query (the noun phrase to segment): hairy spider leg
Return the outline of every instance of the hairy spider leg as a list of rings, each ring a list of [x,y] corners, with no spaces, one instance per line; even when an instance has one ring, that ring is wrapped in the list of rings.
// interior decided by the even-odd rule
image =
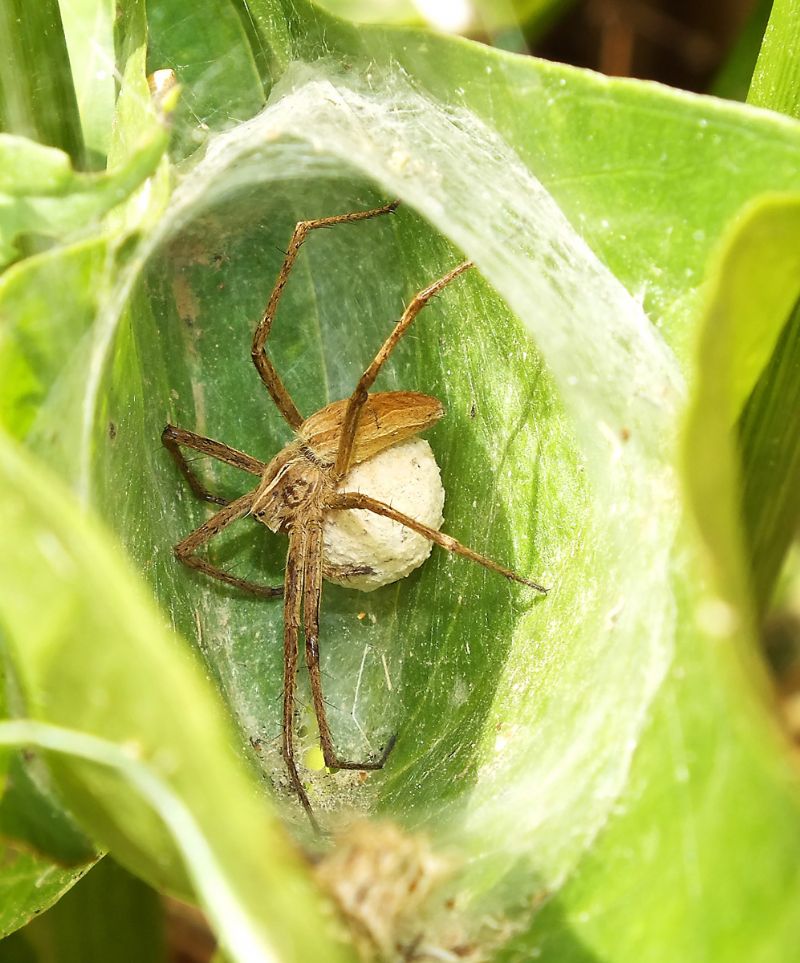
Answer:
[[[285,577],[284,606],[284,669],[283,692],[282,755],[294,789],[315,831],[319,834],[320,828],[299,775],[294,755],[294,697],[296,682],[299,634],[302,613],[304,572],[303,567],[305,532],[301,525],[290,530]]]
[[[263,473],[266,464],[249,455],[199,434],[168,424],[163,430],[161,438],[164,445],[170,453],[194,494],[199,498],[223,506],[229,504],[229,500],[212,494],[203,485],[186,460],[180,448],[184,447],[194,450],[240,469],[259,476]]]
[[[283,586],[273,587],[249,581],[235,576],[212,564],[196,554],[197,549],[219,534],[232,523],[247,515],[257,493],[255,489],[229,503],[175,546],[173,551],[177,559],[187,566],[235,587],[251,593],[260,597],[275,598],[284,594]]]
[[[394,201],[379,208],[318,219],[297,222],[279,273],[263,315],[254,333],[251,352],[252,359],[261,378],[281,414],[293,429],[298,429],[304,420],[274,367],[264,348],[272,326],[279,301],[302,244],[312,230],[369,219],[394,212],[400,201]]]
[[[319,645],[319,618],[323,572],[323,545],[322,524],[321,519],[308,525],[304,550],[305,556],[303,621],[305,640],[305,655],[311,686],[314,707],[325,764],[332,769],[361,770],[378,770],[383,767],[394,744],[394,737],[390,740],[380,756],[374,760],[361,762],[346,760],[337,754],[328,721],[320,668]]]
[[[414,531],[448,551],[468,559],[498,573],[508,579],[528,586],[543,594],[547,594],[548,590],[540,584],[525,578],[467,547],[452,537],[428,526],[396,510],[389,505],[363,494],[355,492],[336,493],[329,499],[327,507],[331,509],[362,509],[393,520]]]
[[[405,310],[374,359],[363,374],[349,399],[344,418],[335,465],[332,473],[333,483],[338,483],[347,473],[350,467],[359,417],[362,409],[368,398],[369,389],[376,379],[381,368],[408,328],[425,305],[448,284],[473,265],[471,261],[465,261],[437,280],[416,294]]]

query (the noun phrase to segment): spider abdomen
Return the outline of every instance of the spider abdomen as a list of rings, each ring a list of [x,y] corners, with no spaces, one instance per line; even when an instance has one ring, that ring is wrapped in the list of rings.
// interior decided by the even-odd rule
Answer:
[[[418,392],[399,391],[369,394],[359,416],[350,464],[355,465],[372,457],[382,451],[418,434],[435,424],[444,414],[444,408],[438,399]],[[306,419],[296,433],[301,444],[311,450],[321,464],[332,465],[337,456],[348,399],[344,399],[327,405]]]

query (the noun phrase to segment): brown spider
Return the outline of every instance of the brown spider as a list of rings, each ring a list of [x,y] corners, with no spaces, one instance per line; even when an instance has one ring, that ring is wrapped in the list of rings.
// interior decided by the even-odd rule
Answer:
[[[336,491],[352,467],[432,426],[445,412],[437,399],[415,392],[368,393],[383,364],[422,308],[445,286],[473,265],[467,260],[425,288],[413,298],[349,398],[328,405],[304,420],[264,350],[283,289],[301,246],[311,230],[392,214],[398,205],[397,201],[380,208],[297,223],[278,277],[253,339],[251,359],[278,409],[297,436],[267,464],[254,457],[187,430],[167,425],[161,437],[196,496],[224,507],[175,546],[174,553],[181,562],[223,582],[265,598],[284,597],[284,657],[282,753],[293,786],[314,828],[318,827],[294,760],[293,717],[299,634],[302,623],[314,707],[325,764],[331,769],[374,770],[382,768],[395,740],[391,739],[378,760],[355,762],[340,758],[334,747],[323,696],[318,647],[320,598],[325,568],[323,553],[323,521],[330,511],[360,509],[394,520],[438,545],[545,594],[543,586],[518,575],[442,533],[362,493]],[[198,549],[237,520],[248,515],[289,539],[284,587],[269,587],[234,576],[196,554]],[[230,502],[207,491],[188,465],[180,447],[196,450],[261,478],[256,488]]]

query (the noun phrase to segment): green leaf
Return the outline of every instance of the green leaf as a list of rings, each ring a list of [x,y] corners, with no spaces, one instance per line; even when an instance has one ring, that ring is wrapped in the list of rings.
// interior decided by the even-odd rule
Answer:
[[[115,6],[112,0],[61,0],[60,6],[65,38],[68,50],[83,135],[87,150],[95,159],[97,167],[102,167],[110,145],[115,93],[115,69],[113,31]]]
[[[479,570],[439,556],[402,585],[365,598],[326,587],[323,623],[327,693],[337,740],[351,754],[368,755],[399,727],[398,743],[385,775],[372,778],[374,807],[411,825],[425,825],[470,861],[455,885],[480,929],[481,913],[497,912],[525,931],[515,945],[522,958],[545,946],[553,959],[578,939],[610,959],[635,959],[666,944],[622,925],[611,910],[633,884],[622,857],[627,845],[643,857],[653,819],[664,835],[648,857],[657,886],[635,905],[653,933],[693,908],[700,885],[702,921],[672,940],[676,958],[696,958],[701,942],[715,959],[734,959],[723,921],[758,900],[762,921],[785,911],[787,869],[796,859],[797,798],[767,717],[731,654],[719,664],[715,595],[705,574],[706,556],[676,483],[678,440],[706,257],[731,215],[761,191],[796,185],[797,127],[741,108],[406,34],[352,34],[327,26],[326,51],[338,44],[349,71],[328,60],[287,73],[264,114],[214,139],[206,156],[186,171],[160,230],[145,250],[153,253],[114,348],[114,368],[100,396],[117,428],[113,444],[98,442],[92,495],[149,572],[175,619],[188,633],[199,618],[199,639],[246,734],[260,740],[268,772],[280,766],[270,742],[279,729],[281,611],[177,571],[166,550],[205,514],[179,497],[180,481],[156,450],[140,444],[170,419],[266,458],[287,438],[248,362],[249,340],[295,219],[356,208],[399,194],[408,204],[394,219],[314,237],[289,284],[271,348],[303,412],[347,393],[409,296],[460,258],[410,207],[419,211],[475,262],[503,300],[477,275],[451,287],[418,323],[380,386],[418,388],[443,398],[450,415],[431,436],[448,486],[447,527],[454,535],[554,585],[550,598],[535,604]],[[247,577],[279,578],[281,547],[244,529],[215,555]],[[370,797],[344,774],[309,779],[317,808]],[[752,884],[731,869],[749,850],[753,819],[762,807],[773,815]],[[545,889],[561,895],[530,929],[522,905]],[[775,333],[735,388],[740,407],[768,357]],[[702,831],[692,842],[692,879],[673,853],[703,813]],[[213,466],[208,481],[229,496],[246,484]],[[768,946],[778,960],[794,936],[786,916]],[[730,760],[711,788],[705,778],[715,752]],[[690,752],[674,727],[699,733],[699,750]],[[535,337],[545,370],[507,304]],[[753,929],[737,948],[760,945],[765,931]],[[661,336],[625,288],[637,291]],[[747,784],[749,807],[729,807]],[[121,507],[114,479],[124,479],[128,496]],[[744,621],[734,653],[747,649]],[[712,188],[725,170],[725,191]],[[740,410],[730,406],[725,431]]]
[[[31,753],[15,754],[0,746],[0,939],[24,926],[35,916],[51,905],[83,875],[96,858],[95,853],[54,794],[48,774]],[[20,696],[6,647],[2,623],[0,619],[0,721],[19,708]],[[21,944],[15,943],[9,951],[14,959],[22,959]],[[0,944],[0,960],[7,945],[5,941]]]
[[[288,847],[240,763],[234,758],[227,720],[199,666],[156,617],[147,598],[105,540],[57,484],[4,440],[0,453],[0,523],[11,544],[26,546],[26,552],[0,558],[0,615],[30,717],[49,720],[0,722],[0,745],[32,745],[62,756],[52,761],[69,805],[97,840],[137,872],[162,887],[189,893],[187,878],[217,924],[220,937],[236,960],[274,959],[344,958],[323,928],[288,937],[284,924],[300,909],[310,911],[317,903],[297,854]],[[25,590],[30,585],[46,586],[48,605],[41,606],[38,594]]]
[[[756,385],[740,420],[739,430],[742,464],[742,500],[748,553],[758,616],[763,617],[800,518],[800,500],[796,495],[800,481],[800,446],[792,414],[797,410],[799,383],[796,373],[800,364],[800,308],[796,303],[770,361]],[[798,106],[792,91],[793,77],[797,67],[793,54],[792,37],[796,29],[791,6],[779,1],[773,5],[748,99],[752,103],[798,116]],[[775,247],[780,286],[792,288],[797,280],[786,252]],[[777,237],[785,236],[787,223],[793,216],[790,201],[785,212],[778,212]],[[790,226],[789,233],[792,244],[795,239]]]
[[[190,154],[205,139],[207,130],[229,125],[231,116],[244,121],[264,105],[265,94],[256,64],[256,55],[247,42],[244,20],[237,13],[237,5],[223,0],[188,7],[163,0],[156,0],[147,4],[147,16],[152,39],[148,52],[148,71],[172,68],[184,92],[176,117],[177,130],[186,137],[185,152]],[[209,64],[214,65],[209,75]],[[197,83],[202,76],[205,82]]]
[[[800,403],[800,380],[797,375],[800,364],[800,311],[796,305],[785,327],[768,366],[755,388],[740,421],[740,433],[743,469],[743,506],[751,573],[758,614],[764,615],[800,519],[800,445],[794,417]],[[783,262],[785,251],[777,254],[779,263]]]
[[[706,374],[696,401],[695,429],[705,436],[697,441],[687,465],[698,502],[697,513],[724,564],[741,557],[740,532],[730,528],[730,516],[739,514],[739,487],[743,488],[742,513],[751,587],[759,617],[763,616],[800,515],[797,487],[800,457],[793,415],[797,408],[798,327],[796,305],[800,292],[800,261],[795,254],[800,236],[800,209],[796,195],[759,200],[738,222],[721,251],[710,294],[702,345],[701,370]],[[741,484],[731,484],[729,454],[708,443],[705,437],[714,434],[705,423],[713,418],[720,441],[728,444],[723,427],[739,423],[741,458]],[[735,587],[745,597],[749,590],[729,572],[721,582]]]
[[[103,293],[87,350],[68,359],[36,418],[30,443],[68,478],[119,534],[181,631],[195,639],[224,697],[299,833],[306,831],[280,761],[281,605],[254,601],[178,567],[169,548],[206,517],[157,443],[162,424],[174,421],[266,459],[290,438],[249,363],[250,341],[296,220],[366,207],[398,195],[404,202],[395,217],[312,236],[289,282],[269,345],[272,356],[304,414],[348,393],[414,292],[468,255],[478,265],[422,313],[377,387],[419,389],[442,398],[449,414],[430,435],[447,486],[446,530],[553,588],[539,601],[482,570],[439,554],[403,583],[366,596],[326,585],[321,642],[326,693],[337,743],[346,754],[365,756],[399,733],[387,770],[368,779],[303,770],[317,812],[364,810],[425,831],[449,858],[449,878],[415,932],[440,955],[477,944],[486,957],[507,960],[785,960],[796,947],[800,803],[796,774],[774,724],[752,630],[729,434],[780,339],[781,311],[792,290],[784,278],[762,313],[756,279],[773,276],[748,233],[712,258],[733,219],[765,193],[799,190],[800,127],[785,117],[635,82],[615,80],[411,31],[354,30],[295,0],[280,30],[274,31],[275,4],[235,41],[241,62],[292,37],[291,61],[261,114],[206,138],[204,149],[181,166],[166,211],[127,252],[113,291]],[[142,609],[120,589],[121,602],[89,658],[71,643],[46,681],[48,696],[72,719],[76,696],[62,682],[86,675],[88,692],[126,683],[148,695],[124,734],[117,714],[97,708],[90,732],[152,744],[164,735],[165,705],[194,706],[197,683],[163,669],[174,651]],[[245,577],[280,580],[285,543],[245,520],[212,554]],[[113,846],[129,865],[153,878],[149,861],[132,846],[154,851],[154,828],[137,812],[116,821]],[[706,368],[716,301],[734,281],[743,306],[723,318],[732,339],[717,375]],[[227,777],[200,749],[185,718],[172,752],[197,783],[213,771],[212,793]],[[209,486],[229,496],[246,490],[247,478],[197,463]],[[210,841],[229,840],[230,810],[206,804],[203,830]],[[197,69],[191,95],[212,110],[215,72]],[[82,797],[84,816],[99,836],[109,833],[106,811]],[[45,650],[18,651],[27,678]],[[81,770],[85,786],[104,801],[104,785]],[[214,851],[244,859],[238,837]],[[314,747],[309,714],[299,748]],[[314,910],[302,900],[303,935]],[[707,462],[719,490],[705,488]],[[120,630],[136,637],[107,646]]]
[[[9,763],[6,784],[0,803],[0,835],[18,845],[26,846],[38,855],[48,857],[60,866],[69,868],[93,863],[97,855],[90,843],[75,825],[69,814],[65,812],[63,803],[53,788],[47,772],[38,760],[30,754],[14,756]]]
[[[84,147],[69,59],[57,0],[41,0],[34,5],[25,4],[22,0],[5,0],[0,11],[0,130],[26,137],[65,151],[77,166],[84,166]]]
[[[55,903],[87,870],[87,866],[66,868],[58,867],[50,861],[4,840],[0,840],[0,864],[2,868],[0,875],[0,939],[23,927],[35,916]]]
[[[94,239],[28,258],[10,268],[0,278],[0,317],[13,318],[13,323],[0,324],[0,416],[6,430],[21,438],[29,431],[42,404],[64,366],[64,358],[80,350],[81,340],[91,326],[97,311],[100,292],[108,283],[113,264],[106,239]]]
[[[797,117],[800,113],[800,83],[800,64],[795,54],[800,33],[796,5],[792,0],[774,0],[748,94],[748,102],[756,106],[766,107]]]
[[[45,147],[12,135],[0,133],[0,266],[4,266],[17,255],[16,243],[20,235],[37,234],[60,239],[79,233],[85,233],[103,215],[121,203],[152,174],[165,148],[166,134],[162,131],[149,138],[132,151],[127,162],[111,174],[80,174],[71,169],[68,156],[57,149]]]
[[[0,943],[0,963],[19,963],[24,946],[37,963],[83,963],[96,960],[105,963],[158,963],[166,960],[163,928],[163,911],[160,898],[153,890],[129,874],[108,857],[101,861],[48,912],[34,921],[12,940]]]
[[[731,527],[730,519],[738,514],[738,485],[730,478],[736,474],[728,429],[744,414],[746,427],[743,463],[745,475],[744,523],[750,540],[750,577],[755,580],[755,597],[762,614],[793,532],[791,522],[800,510],[792,471],[787,471],[781,457],[796,458],[797,444],[782,407],[797,389],[789,375],[796,361],[796,324],[790,320],[800,293],[800,257],[796,254],[800,233],[800,198],[797,194],[760,200],[737,224],[721,250],[700,338],[700,375],[687,437],[687,471],[697,518],[722,570],[716,581],[731,594],[731,604],[749,595],[740,563],[742,555],[741,532]],[[757,373],[769,379],[771,405],[765,406],[752,397]],[[771,459],[753,452],[754,446],[774,451]],[[756,490],[769,506],[756,504]],[[775,349],[780,334],[790,335]],[[776,349],[776,364],[766,364]]]

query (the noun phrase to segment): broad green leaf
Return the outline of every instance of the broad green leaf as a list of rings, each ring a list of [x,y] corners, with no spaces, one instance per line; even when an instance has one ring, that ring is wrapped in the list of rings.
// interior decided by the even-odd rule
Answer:
[[[795,195],[764,197],[738,218],[735,231],[727,238],[718,263],[708,271],[715,286],[715,302],[709,310],[716,315],[706,322],[710,330],[707,336],[718,351],[723,346],[729,359],[723,372],[718,370],[719,356],[713,359],[716,363],[701,358],[700,369],[716,371],[724,393],[713,399],[715,415],[731,426],[738,418],[773,353],[779,337],[795,305],[800,289],[800,252],[795,251],[800,221],[800,209]]]
[[[740,422],[741,481],[735,486],[727,479],[732,470],[718,450],[697,442],[687,465],[699,496],[698,517],[716,529],[715,540],[721,559],[732,560],[740,557],[739,532],[731,532],[728,515],[738,514],[739,487],[742,487],[742,514],[752,590],[759,618],[763,615],[800,515],[797,484],[800,479],[800,452],[796,433],[798,342],[797,300],[800,295],[800,260],[796,254],[800,237],[800,209],[796,195],[764,198],[741,218],[721,255],[717,269],[712,275],[714,283],[700,368],[708,374],[696,406],[721,424]],[[710,433],[698,413],[696,429]],[[729,573],[727,584],[735,582]]]
[[[46,857],[62,868],[82,867],[93,862],[97,855],[89,840],[80,832],[51,783],[47,769],[30,753],[13,756],[9,763],[5,787],[0,802],[0,835],[18,847],[23,847],[41,857]]]
[[[797,495],[800,478],[800,442],[795,424],[800,380],[796,377],[800,362],[800,303],[795,303],[792,316],[786,324],[768,367],[761,376],[740,419],[740,440],[742,463],[742,497],[747,545],[758,615],[763,617],[791,541],[800,521],[800,500]],[[793,86],[797,69],[794,39],[797,29],[794,5],[779,0],[774,3],[748,97],[749,102],[784,112],[797,119],[800,107]],[[791,275],[791,257],[781,250],[777,257],[778,271]]]
[[[743,216],[721,250],[708,297],[708,305],[699,340],[698,379],[686,439],[686,466],[689,492],[700,527],[720,569],[716,581],[732,610],[741,609],[740,619],[751,616],[745,601],[749,595],[742,558],[741,531],[731,526],[731,518],[739,514],[736,456],[730,437],[730,427],[743,413],[755,385],[754,373],[771,374],[767,363],[782,332],[791,333],[790,318],[800,295],[800,196],[796,194],[762,199]],[[751,496],[744,501],[744,526],[751,541],[750,562],[757,589],[753,594],[763,609],[769,579],[774,580],[791,538],[778,507],[778,519],[755,509]],[[752,476],[746,494],[755,486],[771,490],[771,506],[787,507],[790,518],[797,513],[797,498],[791,478],[784,464],[775,464],[783,453],[796,451],[796,443],[784,426],[772,465],[774,479],[769,486]],[[762,431],[768,440],[785,418],[766,412],[749,428]],[[796,386],[785,376],[776,383],[781,391],[772,397],[786,401]],[[766,459],[743,458],[745,466],[755,464],[763,473]],[[792,339],[785,341],[777,350],[792,356]]]
[[[467,564],[437,556],[403,585],[366,597],[327,587],[323,620],[327,693],[338,741],[350,754],[370,754],[397,728],[399,741],[385,773],[361,788],[345,775],[308,774],[315,805],[367,804],[410,825],[424,825],[469,862],[454,884],[482,940],[481,914],[498,914],[523,931],[506,958],[526,958],[545,947],[553,960],[578,940],[608,959],[640,959],[665,944],[622,926],[611,910],[634,884],[621,862],[626,845],[642,855],[655,819],[663,833],[649,857],[658,885],[635,909],[657,935],[683,917],[692,923],[672,940],[676,958],[734,959],[743,945],[779,960],[794,937],[785,880],[796,859],[797,798],[765,709],[755,704],[733,654],[718,665],[716,594],[706,575],[706,554],[677,485],[678,435],[706,258],[728,220],[758,192],[795,186],[796,125],[737,107],[406,34],[355,36],[329,26],[324,35],[329,58],[337,43],[348,70],[329,60],[289,71],[263,114],[213,139],[204,157],[184,173],[163,223],[140,255],[144,270],[113,348],[114,368],[98,395],[117,430],[112,443],[97,436],[93,497],[147,569],[178,624],[198,637],[245,732],[260,743],[266,770],[279,778],[280,611],[176,570],[168,546],[204,518],[155,444],[161,423],[173,420],[266,458],[288,437],[249,366],[249,341],[294,221],[400,196],[408,203],[394,218],[314,237],[289,284],[272,343],[273,355],[304,412],[346,394],[411,293],[468,254],[480,272],[453,285],[420,320],[380,385],[418,388],[443,397],[450,415],[431,435],[448,486],[447,528],[462,539],[553,585],[549,599],[537,603]],[[243,526],[214,556],[252,578],[279,579],[283,546]],[[754,927],[735,948],[724,922],[753,903],[757,883],[761,918],[782,919],[766,946]],[[752,882],[731,869],[749,850],[753,820],[761,807],[774,815]],[[692,880],[674,855],[691,819],[704,828],[692,845]],[[210,465],[206,479],[228,495],[244,490],[245,481]],[[561,889],[561,894],[529,929],[524,904]],[[737,391],[740,406],[769,354],[767,347]],[[705,776],[717,751],[729,761],[711,790]],[[698,752],[690,752],[674,727],[699,733]],[[729,807],[746,783],[751,807]],[[114,479],[125,478],[127,498],[121,504]],[[414,209],[460,249],[445,244]],[[522,331],[533,333],[546,369]]]
[[[36,915],[48,908],[70,889],[87,870],[88,866],[65,868],[0,838],[0,864],[2,868],[0,875],[0,939],[26,925]]]
[[[800,33],[796,3],[792,0],[774,0],[763,42],[754,71],[751,85],[747,98],[749,103],[780,111],[795,117],[800,116],[800,95],[798,95],[800,75],[800,65],[795,54]]]
[[[125,871],[110,858],[104,858],[53,907],[10,940],[0,942],[0,963],[21,963],[23,952],[28,951],[30,960],[36,963],[85,963],[90,960],[105,963],[159,963],[166,960],[163,928],[163,911],[160,898],[154,891]]]
[[[755,388],[740,421],[740,433],[743,469],[743,507],[751,573],[759,616],[764,614],[800,519],[800,439],[796,430],[796,413],[800,408],[800,379],[796,376],[800,365],[800,311],[796,305],[791,317],[785,327],[768,366]],[[785,251],[780,251],[779,262],[784,265]]]
[[[72,71],[72,75],[86,150],[93,155],[99,168],[109,149],[115,94],[115,67],[113,38],[114,4],[111,0],[58,0]]]
[[[0,130],[29,138],[66,152],[78,167],[84,166],[84,147],[71,70],[60,14],[58,0],[41,0],[32,6],[20,0],[5,0],[0,9]]]
[[[150,160],[144,183],[126,196],[122,195],[104,222],[92,225],[92,237],[26,259],[6,271],[0,279],[0,389],[2,419],[7,430],[22,438],[31,428],[45,395],[66,399],[71,387],[58,388],[69,355],[76,370],[85,365],[95,339],[103,339],[104,331],[91,323],[108,297],[125,258],[125,241],[134,233],[157,221],[169,191],[169,171],[161,155],[168,136],[163,124],[172,106],[168,100],[161,104],[161,114],[153,107],[144,75],[146,41],[143,6],[134,4],[126,6],[125,29],[122,39],[122,84],[118,119],[109,160],[114,173],[108,176],[113,181],[123,177],[139,154],[141,142],[158,146]],[[27,166],[19,164],[9,172],[8,190],[25,193],[48,179],[57,183],[50,189],[57,191],[67,186],[72,175],[61,156],[41,152],[25,142],[18,149],[30,153]],[[69,415],[64,408],[58,429],[53,433],[64,451],[74,450],[80,433],[81,401],[72,394],[73,408]],[[41,167],[30,162],[40,159]]]
[[[126,163],[110,174],[81,174],[71,168],[68,156],[61,151],[7,134],[0,135],[0,266],[5,265],[17,255],[17,241],[20,235],[35,234],[61,239],[71,235],[84,234],[107,212],[127,199],[131,192],[153,173],[166,145],[166,131],[153,134],[132,151]]]
[[[157,0],[147,4],[147,14],[152,40],[148,52],[148,70],[172,68],[184,91],[177,113],[176,122],[180,129],[192,131],[185,148],[188,154],[205,139],[207,130],[229,125],[231,116],[245,120],[263,105],[265,95],[255,62],[255,53],[250,50],[243,21],[237,13],[236,5],[226,2],[200,4],[188,7]],[[205,83],[196,83],[202,75]]]
[[[49,775],[30,752],[23,756],[0,746],[0,939],[28,924],[31,919],[58,900],[87,870],[96,858],[93,849],[54,795]],[[20,696],[3,633],[3,624],[0,619],[0,721],[19,709]],[[21,944],[15,943],[8,952],[4,940],[0,945],[0,958],[22,960]]]
[[[81,349],[81,341],[93,322],[103,286],[109,284],[113,266],[107,239],[92,239],[29,258],[11,267],[0,276],[0,318],[6,319],[0,326],[0,417],[6,430],[21,438],[27,434],[43,402],[64,366],[64,359]]]
[[[108,170],[117,174],[129,165],[141,142],[158,141],[171,129],[180,91],[177,85],[168,86],[161,94],[151,95],[150,84],[145,74],[147,50],[147,26],[144,0],[129,0],[120,11],[116,34],[121,79],[119,95],[116,102],[112,135],[108,158]],[[161,156],[158,168],[125,205],[114,211],[109,219],[109,226],[116,229],[118,243],[123,242],[128,235],[147,228],[158,221],[169,191],[169,172],[166,158]]]
[[[251,780],[232,752],[229,724],[198,663],[154,614],[147,598],[107,542],[53,479],[4,440],[0,454],[0,524],[11,545],[25,546],[25,551],[0,559],[0,614],[10,656],[17,668],[28,714],[50,724],[24,720],[0,722],[0,744],[48,749],[69,805],[95,838],[143,876],[162,887],[186,893],[189,879],[235,960],[344,958],[323,927],[300,935],[285,925],[295,912],[313,910],[316,900],[298,856],[285,842],[262,800],[256,798]],[[43,606],[32,585],[46,586],[48,604]]]
[[[276,32],[274,3],[257,9],[241,43],[280,47],[290,30],[293,60],[261,114],[207,138],[205,150],[182,167],[165,215],[121,266],[115,290],[103,298],[87,354],[70,358],[36,420],[32,442],[114,526],[180,628],[196,640],[245,737],[259,747],[261,768],[302,834],[302,813],[287,792],[280,759],[281,605],[254,602],[178,568],[169,547],[204,518],[157,442],[167,419],[267,458],[289,438],[249,363],[249,345],[295,220],[402,199],[397,216],[312,237],[287,287],[269,348],[304,413],[348,392],[414,291],[468,255],[478,265],[426,309],[384,373],[379,388],[416,388],[442,397],[449,415],[430,435],[447,486],[446,528],[469,544],[553,586],[539,601],[465,562],[437,555],[406,582],[366,597],[326,586],[322,638],[326,692],[337,742],[350,755],[368,755],[397,730],[399,739],[385,771],[362,782],[346,774],[305,773],[317,811],[361,809],[425,830],[449,857],[453,909],[424,923],[423,936],[441,955],[475,942],[496,959],[785,960],[797,942],[798,786],[762,693],[765,676],[755,660],[728,435],[779,337],[777,314],[765,320],[750,288],[730,328],[755,335],[751,344],[736,342],[720,409],[691,421],[691,442],[680,441],[688,401],[713,387],[695,354],[710,280],[727,277],[724,259],[707,266],[730,221],[764,192],[798,190],[799,125],[778,116],[631,81],[618,81],[410,31],[353,30],[296,1]],[[285,544],[247,521],[213,555],[242,575],[279,580]],[[694,473],[681,482],[686,444],[693,455],[718,453],[719,491],[709,518],[694,512],[708,500]],[[228,495],[244,491],[248,479],[197,462],[208,484]],[[197,70],[191,95],[213,109],[214,70]],[[135,671],[116,648],[93,671]],[[107,738],[115,721],[98,712],[94,722]],[[146,702],[158,715],[166,681]],[[301,747],[315,743],[310,720]]]

